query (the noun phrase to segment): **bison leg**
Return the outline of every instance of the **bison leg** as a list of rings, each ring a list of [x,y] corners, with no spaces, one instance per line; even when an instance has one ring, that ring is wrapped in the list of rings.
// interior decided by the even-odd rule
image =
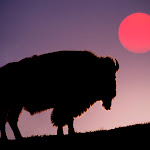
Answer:
[[[74,119],[71,119],[68,124],[68,133],[69,135],[73,135],[75,132],[73,125],[73,123]]]
[[[20,107],[13,109],[8,113],[8,121],[14,133],[16,139],[21,139],[22,137],[17,125],[19,115],[22,109],[21,107],[19,108]]]
[[[57,135],[61,136],[64,135],[63,130],[63,126],[62,125],[58,125]]]
[[[55,107],[51,115],[51,120],[53,124],[54,122],[54,126],[57,126],[58,127],[57,134],[57,135],[61,135],[59,136],[63,135],[63,127],[65,124],[64,123],[63,110],[60,106],[60,108],[57,107],[56,109]]]
[[[7,112],[0,112],[0,127],[1,133],[1,137],[3,140],[7,140],[7,138],[5,128],[7,115]]]

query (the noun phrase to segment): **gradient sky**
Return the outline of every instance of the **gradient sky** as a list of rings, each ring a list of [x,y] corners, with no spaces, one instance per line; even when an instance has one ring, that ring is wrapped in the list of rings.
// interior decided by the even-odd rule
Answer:
[[[41,54],[61,50],[89,50],[100,56],[111,56],[117,59],[120,64],[120,69],[117,74],[117,96],[113,101],[112,107],[111,111],[107,111],[102,107],[100,102],[98,102],[94,105],[83,115],[79,118],[76,118],[74,124],[76,132],[81,132],[92,131],[102,129],[108,129],[138,123],[150,122],[150,66],[149,68],[150,60],[150,52],[139,54],[132,53],[126,50],[120,43],[118,36],[118,30],[120,24],[124,18],[133,13],[140,12],[145,13],[150,15],[150,0],[12,0],[0,0],[0,67],[10,62],[17,61],[25,57],[28,57],[37,54]],[[50,118],[50,112],[53,110],[48,110],[36,115],[32,116],[27,112],[23,110],[20,116],[18,124],[22,135],[24,136],[28,136],[40,134],[56,134],[56,128],[51,125]],[[6,127],[8,136],[10,139],[14,138],[12,131],[7,123]],[[67,133],[67,127],[65,127],[65,133]]]

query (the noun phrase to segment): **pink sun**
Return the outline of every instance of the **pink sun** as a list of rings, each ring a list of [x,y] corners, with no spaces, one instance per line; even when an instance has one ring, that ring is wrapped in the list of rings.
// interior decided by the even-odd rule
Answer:
[[[150,50],[150,15],[143,13],[135,13],[126,17],[121,23],[119,29],[119,38],[122,45],[128,50],[135,53],[144,53]]]

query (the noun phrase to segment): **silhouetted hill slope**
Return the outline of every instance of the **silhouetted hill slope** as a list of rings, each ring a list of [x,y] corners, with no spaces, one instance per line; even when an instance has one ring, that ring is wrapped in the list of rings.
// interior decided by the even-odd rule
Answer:
[[[145,123],[147,124],[139,124],[123,127],[121,127],[109,130],[104,130],[91,132],[83,133],[76,133],[76,134],[72,136],[68,135],[60,136],[55,135],[45,136],[39,136],[24,138],[23,139],[18,141],[16,140],[4,141],[0,141],[0,144],[50,144],[55,145],[57,141],[58,143],[59,141],[63,142],[72,141],[80,142],[84,139],[88,139],[87,138],[91,140],[92,139],[104,140],[105,139],[113,139],[113,137],[117,137],[126,138],[126,137],[131,138],[141,138],[141,139],[145,137],[149,137],[150,131],[150,123]]]

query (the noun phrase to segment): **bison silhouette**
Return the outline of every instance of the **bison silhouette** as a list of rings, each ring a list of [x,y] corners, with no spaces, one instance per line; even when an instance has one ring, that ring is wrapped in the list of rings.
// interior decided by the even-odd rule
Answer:
[[[102,100],[102,104],[106,110],[110,109],[112,100],[116,95],[116,73],[119,69],[119,65],[118,61],[110,57],[99,57],[92,53],[88,51],[60,51],[56,52],[45,54],[39,56],[35,55],[35,56],[23,59],[21,61],[17,62],[10,63],[0,68],[0,93],[1,97],[0,112],[0,122],[1,136],[3,139],[7,139],[5,128],[6,121],[8,121],[15,135],[16,139],[20,139],[22,137],[18,128],[17,123],[19,115],[23,107],[32,114],[37,113],[50,108],[54,108],[51,117],[52,122],[54,126],[58,126],[57,135],[63,135],[63,126],[68,125],[68,133],[71,134],[75,133],[73,125],[73,121],[75,117],[79,116],[85,112],[92,105],[97,101]]]

